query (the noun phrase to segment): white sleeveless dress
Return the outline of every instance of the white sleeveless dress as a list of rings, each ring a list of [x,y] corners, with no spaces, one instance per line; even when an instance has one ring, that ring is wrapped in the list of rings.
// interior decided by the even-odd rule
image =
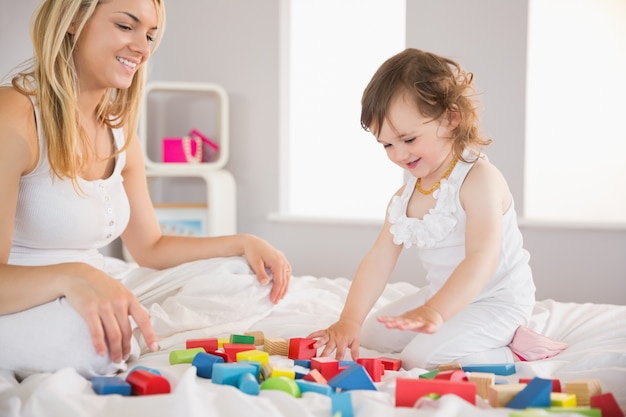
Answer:
[[[417,293],[409,295],[373,313],[363,327],[361,342],[365,347],[382,351],[402,352],[402,358],[409,367],[433,368],[440,364],[453,362],[492,363],[511,362],[513,358],[507,346],[518,326],[528,324],[535,301],[535,288],[529,263],[529,254],[523,247],[523,239],[517,223],[517,217],[513,202],[502,218],[503,232],[500,256],[496,270],[480,293],[467,308],[446,322],[438,332],[431,335],[387,329],[375,320],[378,315],[399,315],[421,305],[442,287],[452,272],[465,256],[465,245],[466,215],[460,203],[460,189],[473,164],[459,161],[448,178],[441,181],[440,187],[432,194],[437,204],[421,219],[407,217],[407,206],[410,198],[415,189],[416,177],[409,177],[401,195],[395,196],[389,206],[388,215],[394,242],[407,248],[416,247],[422,264],[427,272],[426,277],[428,284]],[[472,155],[467,150],[464,154],[465,159],[472,161]]]

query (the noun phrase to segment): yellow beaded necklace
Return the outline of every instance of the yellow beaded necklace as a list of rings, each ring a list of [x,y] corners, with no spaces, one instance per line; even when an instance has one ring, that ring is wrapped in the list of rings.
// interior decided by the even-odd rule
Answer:
[[[458,157],[455,157],[446,171],[440,179],[434,183],[432,187],[428,190],[423,190],[421,187],[421,178],[417,178],[416,187],[417,191],[424,195],[430,195],[440,186],[440,182],[445,179],[448,178],[455,166],[459,159]]]

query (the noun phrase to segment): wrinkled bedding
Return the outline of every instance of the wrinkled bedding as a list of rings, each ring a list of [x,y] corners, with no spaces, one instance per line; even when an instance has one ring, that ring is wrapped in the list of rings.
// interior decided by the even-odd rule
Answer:
[[[281,391],[262,390],[258,396],[248,395],[231,386],[214,384],[210,380],[198,377],[190,364],[169,365],[169,351],[184,348],[187,339],[207,337],[225,337],[250,331],[262,331],[267,338],[283,338],[302,337],[333,322],[339,315],[350,284],[347,278],[293,277],[289,293],[277,306],[268,300],[269,287],[260,286],[242,258],[236,257],[196,262],[164,273],[157,271],[147,275],[133,264],[111,260],[117,274],[124,277],[151,314],[161,347],[160,352],[149,352],[142,345],[142,354],[128,365],[128,369],[141,365],[159,370],[171,383],[171,394],[124,397],[117,395],[100,396],[94,393],[90,382],[68,367],[51,374],[35,374],[18,383],[11,373],[0,371],[0,417],[91,416],[113,417],[132,416],[168,417],[175,416],[191,416],[326,417],[332,416],[330,398],[324,395],[308,392],[300,398],[294,398]],[[515,382],[521,377],[557,378],[563,382],[588,378],[599,379],[603,392],[612,392],[622,409],[626,411],[626,306],[572,303],[543,300],[537,303],[531,328],[548,336],[569,343],[568,349],[553,358],[516,364],[516,374],[502,378]],[[508,416],[511,409],[493,408],[479,398],[475,406],[453,395],[445,395],[436,402],[422,403],[417,408],[395,407],[395,378],[400,377],[418,377],[425,369],[402,369],[398,371],[386,371],[376,391],[360,390],[351,392],[354,415],[358,417],[409,416]],[[417,288],[408,283],[390,283],[373,310]],[[361,357],[397,356],[389,352],[377,352],[362,348]],[[278,366],[291,366],[291,361],[285,357],[271,356],[270,360]]]

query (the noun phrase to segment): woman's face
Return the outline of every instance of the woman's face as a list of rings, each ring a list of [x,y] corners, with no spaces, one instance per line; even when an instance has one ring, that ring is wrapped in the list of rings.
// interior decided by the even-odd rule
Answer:
[[[100,3],[80,34],[74,53],[75,64],[80,84],[81,92],[111,88],[124,89],[130,86],[135,73],[141,65],[145,64],[151,53],[152,42],[156,35],[158,22],[156,9],[153,0],[108,0]]]

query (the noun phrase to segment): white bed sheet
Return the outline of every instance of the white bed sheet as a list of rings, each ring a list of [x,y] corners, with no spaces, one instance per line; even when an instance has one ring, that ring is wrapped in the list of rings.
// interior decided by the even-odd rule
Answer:
[[[164,286],[149,289],[146,279],[132,278],[136,272],[131,265],[115,262],[111,263],[119,270],[127,268],[130,285],[146,295],[140,298],[149,307],[162,349],[154,353],[145,352],[128,367],[142,365],[157,369],[172,383],[172,393],[163,395],[122,397],[117,395],[99,396],[94,393],[89,382],[71,369],[64,369],[55,373],[32,375],[19,384],[10,373],[0,371],[0,417],[92,416],[113,417],[131,416],[172,417],[216,416],[237,417],[244,415],[259,417],[331,417],[330,397],[314,393],[305,393],[302,398],[294,398],[280,391],[263,391],[257,396],[247,395],[233,387],[220,385],[196,376],[194,368],[189,364],[169,365],[169,351],[183,348],[187,339],[203,337],[224,337],[249,331],[262,331],[266,337],[279,338],[304,337],[312,331],[327,326],[338,317],[350,284],[346,278],[293,277],[288,295],[277,306],[268,301],[269,287],[260,287],[243,259],[235,257],[203,261],[172,270],[170,274],[154,274],[153,278]],[[562,383],[570,380],[588,378],[599,379],[604,392],[612,392],[622,409],[626,411],[626,306],[567,303],[545,300],[537,303],[532,327],[546,335],[567,342],[570,348],[551,359],[517,364],[517,374],[505,378],[512,382],[521,377],[559,378]],[[413,369],[386,372],[376,391],[351,391],[355,417],[407,416],[508,416],[511,410],[492,407],[480,400],[473,406],[453,395],[447,395],[431,405],[414,408],[395,407],[395,380],[398,376],[416,377],[425,370]],[[376,307],[381,306],[416,288],[409,283],[392,283],[387,286]],[[361,357],[396,356],[390,353],[362,349]],[[292,362],[284,357],[272,356],[271,361],[279,366],[289,366]]]

